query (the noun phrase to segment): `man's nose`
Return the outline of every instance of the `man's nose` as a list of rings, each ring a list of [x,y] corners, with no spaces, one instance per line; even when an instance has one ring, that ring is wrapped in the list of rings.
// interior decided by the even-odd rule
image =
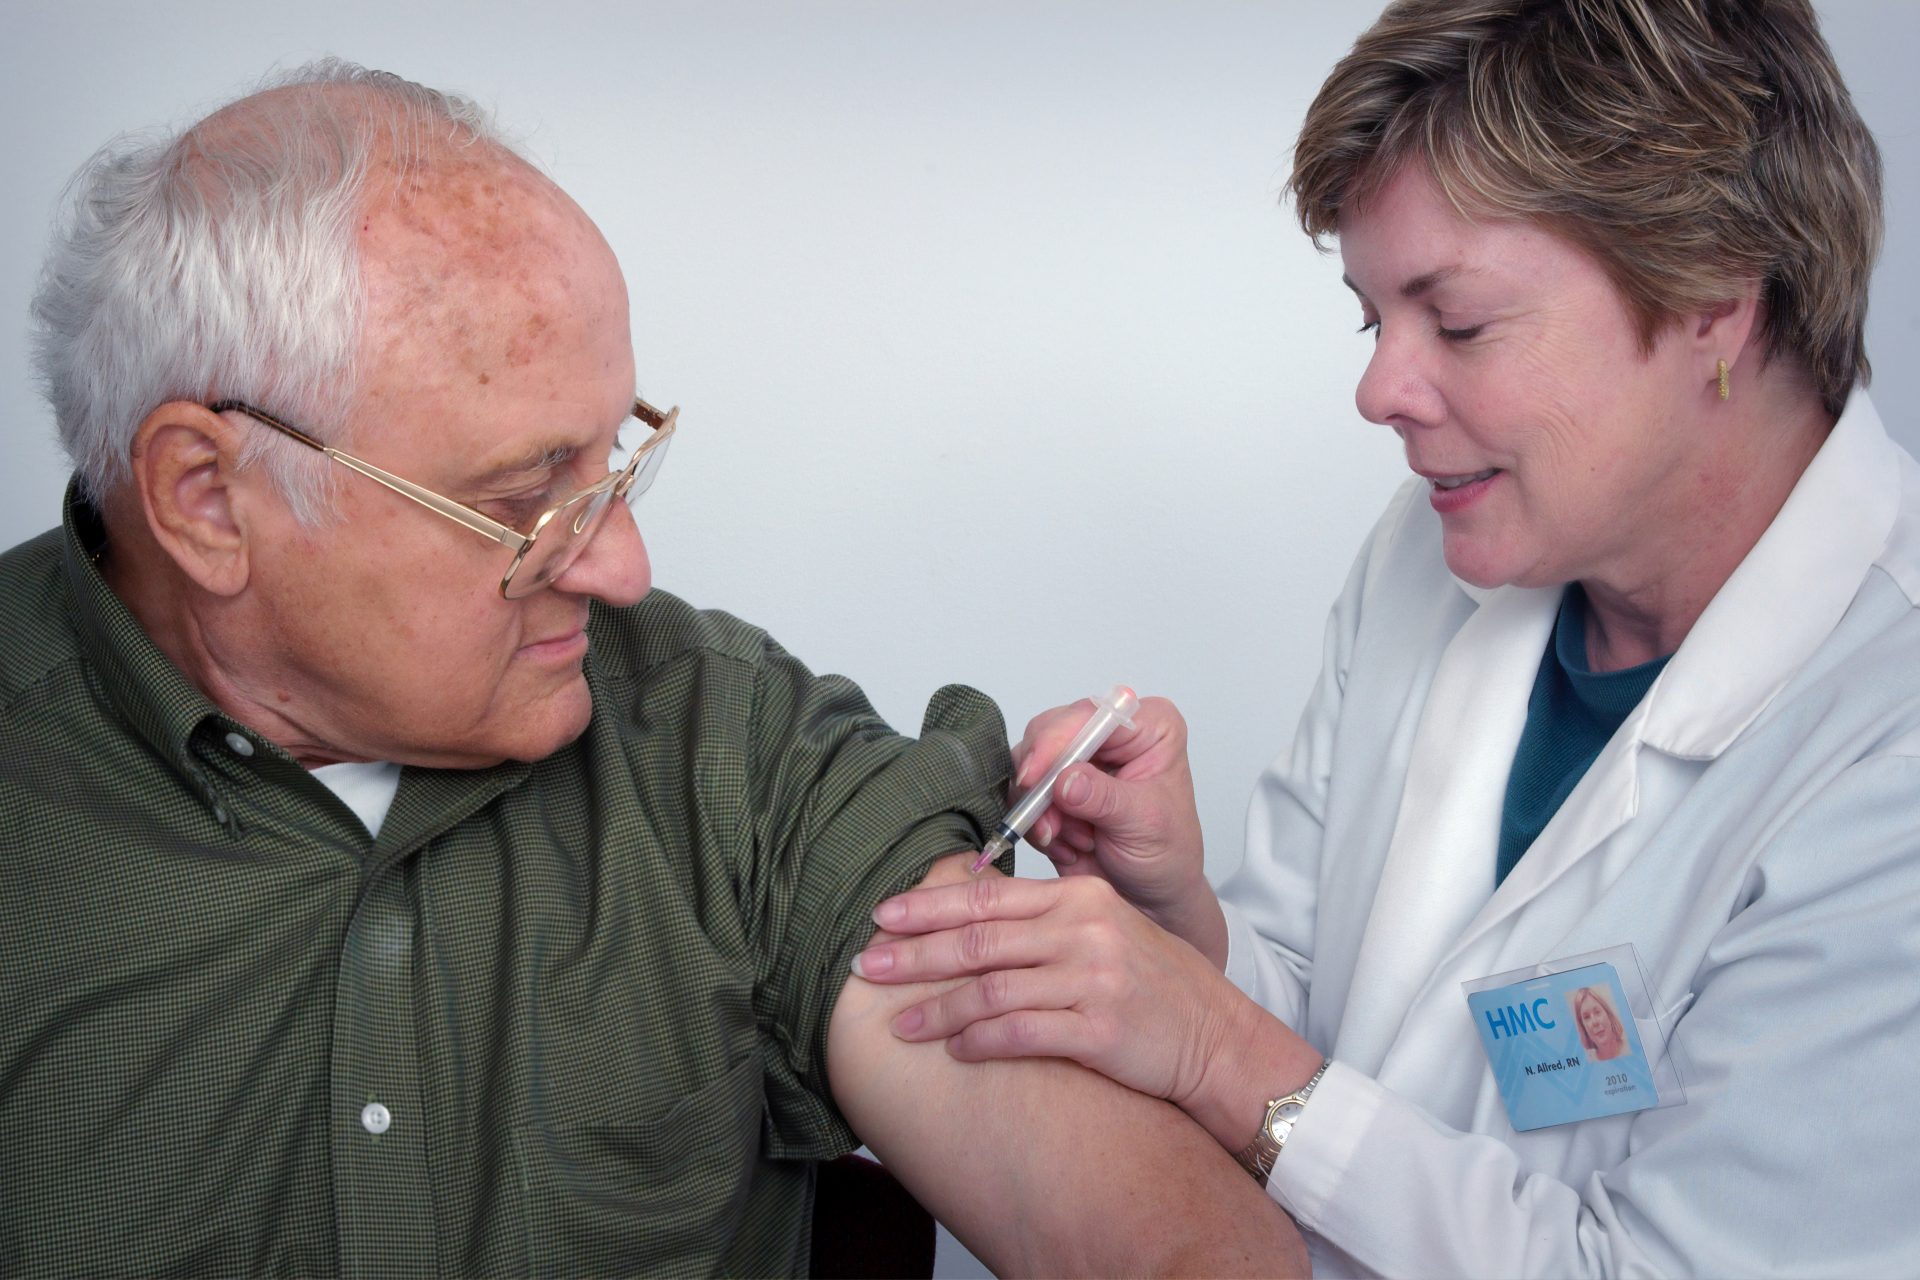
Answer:
[[[615,501],[579,556],[551,583],[553,589],[594,598],[614,607],[639,603],[651,587],[651,564],[632,511],[624,501]]]

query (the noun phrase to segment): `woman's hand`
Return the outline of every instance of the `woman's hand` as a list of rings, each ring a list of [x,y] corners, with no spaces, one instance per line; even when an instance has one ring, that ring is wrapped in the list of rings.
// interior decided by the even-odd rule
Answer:
[[[962,1060],[1033,1056],[1067,1057],[1134,1089],[1178,1104],[1234,1151],[1250,1137],[1276,1085],[1304,1083],[1320,1057],[1282,1024],[1248,1000],[1206,958],[1126,904],[1102,879],[1081,877],[1051,880],[989,879],[911,891],[878,904],[873,917],[881,928],[905,938],[871,946],[855,960],[857,974],[874,982],[912,982],[978,975],[972,980],[904,1010],[893,1020],[894,1034],[911,1041],[946,1039],[949,1053]]]
[[[1205,878],[1201,832],[1186,749],[1188,728],[1176,707],[1164,698],[1143,699],[1131,726],[1118,729],[1088,763],[1067,769],[1056,786],[1053,802],[1027,833],[1026,840],[1052,861],[1062,878],[1102,878],[1155,922],[1186,940],[1223,969],[1227,936],[1218,903]],[[1035,716],[1014,752],[1013,794],[1021,794],[1041,777],[1092,712],[1091,702],[1083,701]]]

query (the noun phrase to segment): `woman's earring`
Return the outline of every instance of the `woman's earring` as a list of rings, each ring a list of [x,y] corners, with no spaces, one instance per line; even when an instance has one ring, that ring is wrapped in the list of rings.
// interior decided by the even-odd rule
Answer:
[[[1726,401],[1730,398],[1729,367],[1726,360],[1722,359],[1718,361],[1718,396],[1721,401]]]

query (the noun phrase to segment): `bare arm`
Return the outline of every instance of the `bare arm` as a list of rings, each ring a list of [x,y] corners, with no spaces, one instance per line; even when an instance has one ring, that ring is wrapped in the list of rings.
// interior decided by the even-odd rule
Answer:
[[[891,1017],[953,983],[881,986],[853,977],[838,1000],[829,1028],[829,1070],[834,1097],[856,1131],[915,1195],[998,1275],[1307,1275],[1305,1248],[1290,1219],[1206,1132],[1171,1104],[1141,1095],[1066,1060],[1034,1058],[963,1064],[949,1056],[940,1042],[907,1043],[891,1033]],[[924,885],[966,882],[966,854],[956,854],[935,864]]]

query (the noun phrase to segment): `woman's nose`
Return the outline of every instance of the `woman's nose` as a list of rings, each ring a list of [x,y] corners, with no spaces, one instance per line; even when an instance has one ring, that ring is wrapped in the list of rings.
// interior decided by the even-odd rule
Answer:
[[[1403,333],[1390,333],[1384,325],[1377,333],[1375,348],[1355,392],[1356,407],[1365,419],[1391,428],[1403,435],[1410,428],[1438,423],[1442,415],[1443,400],[1428,368],[1429,362],[1418,338]]]

